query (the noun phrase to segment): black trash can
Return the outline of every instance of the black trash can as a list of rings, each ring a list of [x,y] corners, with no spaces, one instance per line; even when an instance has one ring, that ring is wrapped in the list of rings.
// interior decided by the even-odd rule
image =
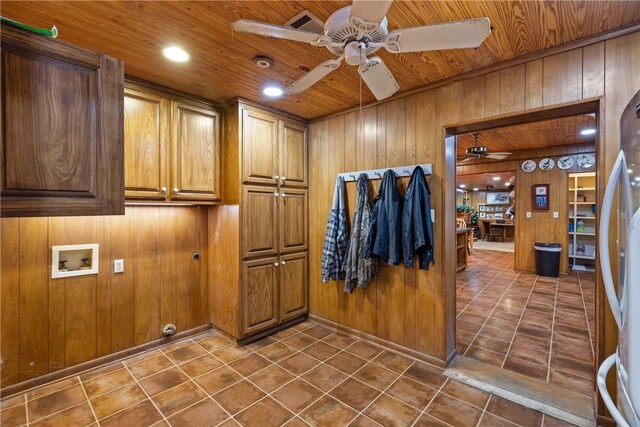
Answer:
[[[551,277],[559,277],[559,272],[560,257],[562,246],[558,243],[547,243],[535,242],[534,246],[536,254],[536,274],[540,276]]]

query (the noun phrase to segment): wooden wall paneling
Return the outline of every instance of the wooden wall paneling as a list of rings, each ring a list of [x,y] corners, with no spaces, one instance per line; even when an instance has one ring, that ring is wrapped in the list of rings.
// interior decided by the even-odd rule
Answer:
[[[355,171],[360,170],[358,167],[358,118],[359,112],[352,112],[345,115],[344,144],[344,163],[343,165],[344,171]],[[362,289],[356,287],[351,295],[343,292],[343,303],[342,310],[344,310],[344,324],[352,328],[356,328],[356,317],[357,311],[356,304],[356,300],[362,293]],[[356,194],[356,182],[351,182],[346,184],[348,206],[347,215],[350,227],[354,227],[352,221],[355,212]]]
[[[198,233],[198,240],[197,242],[200,253],[200,262],[198,263],[199,272],[198,276],[199,282],[199,303],[200,301],[198,325],[202,325],[210,323],[209,284],[209,266],[211,262],[208,241],[208,209],[197,208],[197,219],[195,227]],[[194,306],[197,306],[197,300]]]
[[[184,326],[182,330],[191,329],[200,325],[201,317],[201,306],[200,271],[202,264],[207,261],[201,256],[199,260],[193,260],[193,253],[202,251],[199,245],[199,231],[197,227],[199,212],[198,208],[189,211],[187,215],[183,216],[184,220],[184,243],[179,255],[184,261],[186,280],[184,282],[186,288],[183,295],[179,300],[184,306]]]
[[[134,298],[135,315],[134,324],[134,332],[135,344],[140,344],[151,340],[160,336],[160,294],[161,290],[159,281],[158,260],[159,236],[159,207],[154,207],[147,209],[135,207],[133,212],[135,225],[133,240],[136,262],[134,266],[134,281],[135,285]]]
[[[43,313],[48,313],[47,301],[48,297],[47,283],[48,279],[49,250],[47,244],[47,218],[20,218],[20,244],[19,248],[20,282],[20,320],[19,324],[20,338],[20,382],[45,374],[48,368],[48,317]]]
[[[317,123],[318,135],[317,143],[319,146],[319,158],[315,159],[318,164],[320,181],[314,193],[318,195],[317,216],[317,230],[318,234],[317,251],[316,257],[321,259],[326,233],[326,229],[327,219],[330,212],[335,182],[335,178],[331,177],[328,170],[330,162],[329,155],[330,150],[329,143],[329,120]],[[315,297],[317,306],[317,312],[320,317],[328,318],[328,312],[327,308],[328,300],[328,293],[331,283],[321,283],[320,271],[318,271],[318,275],[310,278],[313,281],[317,281],[316,293]]]
[[[464,89],[464,97],[463,101],[464,111],[464,117],[469,120],[476,118],[480,118],[485,116],[486,93],[485,88],[486,75],[483,75],[463,81]]]
[[[178,286],[182,287],[186,277],[182,270],[176,255],[180,247],[180,240],[184,239],[184,227],[179,228],[177,222],[176,212],[176,207],[163,207],[159,212],[159,219],[161,226],[161,231],[159,234],[159,260],[161,299],[160,316],[160,324],[163,326],[170,323],[177,324],[181,327],[184,326],[178,320],[177,314],[178,310],[178,304],[184,305],[178,301]]]
[[[404,271],[404,304],[403,308],[404,320],[404,333],[403,342],[405,346],[410,348],[415,349],[417,332],[416,327],[416,313],[419,308],[416,305],[417,277],[417,266],[411,269],[400,266]],[[418,132],[417,123],[418,119],[417,108],[417,94],[406,98],[405,103],[405,165],[412,165],[417,163],[417,156]],[[405,178],[407,185],[410,178]]]
[[[65,278],[65,299],[73,303],[65,304],[65,321],[66,325],[65,344],[65,365],[70,366],[96,358],[96,301],[97,275],[92,275]],[[65,222],[65,228],[67,244],[75,244],[96,243],[96,217],[66,217]]]
[[[525,65],[525,108],[530,109],[542,107],[543,103],[543,59],[539,59],[534,61],[528,62]]]
[[[175,249],[175,264],[176,276],[181,278],[177,285],[177,294],[182,296],[176,303],[175,310],[175,316],[173,321],[179,330],[185,330],[189,328],[189,312],[188,308],[193,302],[191,292],[193,285],[193,281],[191,268],[191,254],[187,246],[191,245],[193,241],[193,235],[190,231],[192,224],[191,218],[186,216],[175,217],[175,224],[174,222],[176,240],[174,241]],[[164,323],[159,326],[163,327]]]
[[[604,85],[605,75],[604,70],[605,42],[602,42],[587,46],[582,49],[583,53],[583,65],[582,98],[590,98],[604,95],[605,86]]]
[[[317,313],[317,303],[315,282],[320,277],[321,261],[321,242],[322,238],[320,230],[321,222],[318,217],[320,216],[318,187],[324,183],[319,176],[320,169],[319,165],[320,161],[320,144],[314,142],[318,134],[321,124],[310,124],[308,133],[309,137],[309,190],[309,263],[309,309],[310,313]]]
[[[491,116],[500,114],[501,104],[501,84],[500,80],[501,74],[500,70],[485,75],[485,112],[487,116]]]
[[[112,259],[125,259],[125,269],[124,273],[110,273],[111,283],[110,287],[111,299],[111,322],[110,326],[111,332],[111,351],[116,352],[134,346],[136,342],[134,333],[136,304],[135,303],[135,280],[136,270],[134,260],[135,249],[134,244],[134,233],[137,229],[134,220],[134,213],[137,208],[128,206],[125,210],[125,215],[110,217],[111,234],[111,253]]]
[[[49,298],[48,303],[49,331],[49,363],[48,372],[59,370],[67,366],[65,361],[66,335],[66,323],[65,319],[66,307],[66,280],[61,278],[51,279],[49,273],[48,286]],[[48,222],[48,246],[63,245],[67,244],[66,235],[66,217],[51,217]]]
[[[547,106],[557,104],[569,102],[578,100],[582,98],[582,49],[573,50],[543,58],[543,105]]]
[[[239,183],[241,178],[240,165],[239,159],[241,158],[239,152],[241,148],[241,143],[239,139],[239,128],[241,124],[242,117],[238,105],[234,105],[224,110],[223,118],[222,145],[222,162],[221,166],[223,179],[221,179],[222,189],[222,200],[224,204],[236,205],[240,203],[240,187]]]
[[[99,245],[100,250],[99,271],[103,273],[96,276],[96,356],[100,357],[111,354],[111,279],[113,264],[111,254],[111,230],[110,223],[111,217],[105,216],[96,217],[96,240]]]
[[[330,176],[335,181],[336,174],[344,171],[344,160],[345,116],[338,116],[330,120],[329,125],[329,129],[331,137],[329,141],[330,153],[330,162],[328,170]],[[328,309],[329,319],[336,321],[343,321],[343,311],[338,309],[340,302],[345,296],[343,290],[343,281],[329,283],[328,304]],[[331,195],[327,199],[331,205],[333,192],[330,190]],[[325,212],[329,212],[328,208]],[[347,212],[347,217],[350,215]]]
[[[525,64],[521,64],[501,70],[500,75],[500,82],[501,86],[500,93],[500,111],[502,114],[516,111],[524,110],[525,106],[525,80],[526,68]]]
[[[386,298],[387,284],[390,280],[389,268],[382,262],[380,262],[378,277],[379,276],[378,284],[376,287],[377,291],[376,302],[376,336],[384,339],[388,339],[388,326],[386,322]],[[386,145],[387,141],[386,134],[386,128],[387,124],[386,115],[388,103],[377,105],[377,151],[378,155],[377,160],[377,168],[388,167],[388,155]],[[381,180],[376,180],[374,186],[374,198],[377,193]]]
[[[18,382],[20,378],[20,300],[20,218],[0,220],[0,234],[2,242],[0,256],[0,342],[0,355],[2,359],[2,369],[0,373],[0,386],[2,387]]]

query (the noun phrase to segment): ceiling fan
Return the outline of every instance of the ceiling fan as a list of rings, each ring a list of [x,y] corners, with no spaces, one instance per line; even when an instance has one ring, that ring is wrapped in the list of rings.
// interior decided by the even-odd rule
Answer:
[[[401,29],[388,32],[386,14],[393,0],[353,0],[352,6],[348,6],[338,10],[329,17],[324,26],[324,34],[316,34],[284,26],[243,19],[235,21],[232,25],[234,30],[265,36],[309,43],[313,46],[325,47],[338,58],[323,62],[286,88],[284,92],[291,95],[303,92],[334,70],[338,68],[344,59],[349,65],[358,66],[358,72],[375,97],[379,100],[385,99],[398,91],[399,86],[390,71],[379,56],[367,57],[383,47],[390,53],[400,53],[449,49],[472,48],[479,47],[491,31],[489,19],[485,17],[439,24]]]
[[[481,135],[480,133],[471,134],[475,141],[474,146],[466,149],[466,158],[458,163],[464,163],[473,160],[477,160],[487,158],[487,159],[502,160],[506,158],[512,154],[511,152],[489,152],[486,146],[478,145],[478,141]]]

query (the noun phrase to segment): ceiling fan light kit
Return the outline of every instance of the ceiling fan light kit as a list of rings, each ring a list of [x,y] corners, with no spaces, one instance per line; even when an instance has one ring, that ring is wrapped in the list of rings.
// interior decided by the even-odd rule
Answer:
[[[393,75],[380,57],[367,57],[383,47],[390,53],[402,53],[448,49],[474,48],[480,46],[491,32],[489,19],[485,17],[453,22],[388,31],[386,14],[393,0],[353,0],[352,6],[348,6],[334,12],[326,21],[323,34],[318,34],[289,27],[244,19],[237,20],[232,25],[235,31],[308,43],[317,47],[325,47],[339,58],[326,61],[304,75],[285,89],[285,93],[291,95],[305,91],[338,67],[343,60],[349,65],[358,66],[358,73],[377,100],[382,100],[391,96],[400,89]]]

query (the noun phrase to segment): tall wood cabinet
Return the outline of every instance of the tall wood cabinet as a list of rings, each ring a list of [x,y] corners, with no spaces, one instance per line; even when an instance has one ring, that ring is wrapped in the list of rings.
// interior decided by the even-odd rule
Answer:
[[[123,171],[123,110],[122,93],[124,81],[123,63],[119,60],[60,41],[13,28],[3,24],[1,28],[1,87],[0,109],[2,128],[0,132],[0,194],[2,201],[0,207],[2,216],[106,215],[124,213]]]
[[[156,90],[133,84],[127,84],[124,97],[125,127],[124,137],[125,145],[125,195],[127,199],[158,201],[185,201],[209,204],[220,202],[221,197],[220,164],[220,114],[213,106],[202,102],[176,96]]]
[[[223,205],[210,210],[210,231],[214,237],[210,244],[216,261],[211,271],[212,324],[240,340],[271,330],[308,314],[308,206],[307,125],[302,121],[290,116],[269,111],[253,104],[240,101],[226,107],[224,115],[223,151]]]

